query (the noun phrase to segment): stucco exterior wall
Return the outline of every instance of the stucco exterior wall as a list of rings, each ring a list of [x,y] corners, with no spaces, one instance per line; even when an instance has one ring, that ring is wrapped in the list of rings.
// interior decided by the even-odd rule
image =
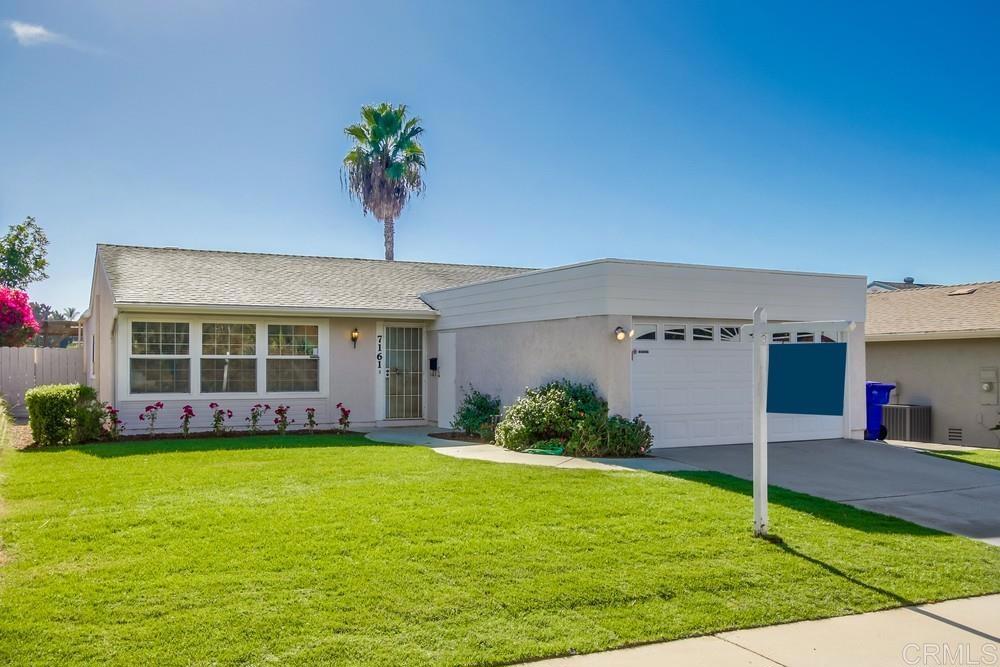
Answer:
[[[330,322],[330,394],[329,407],[334,423],[340,415],[335,406],[340,401],[352,411],[351,418],[353,425],[361,425],[375,421],[375,338],[376,325],[374,320],[366,320],[342,318],[331,318]],[[350,338],[351,333],[356,326],[359,332],[359,339],[355,349]]]
[[[426,419],[435,423],[438,416],[438,393],[440,377],[438,373],[433,373],[429,370],[427,362],[424,366],[424,372],[428,378],[425,384],[427,394],[425,398],[426,409],[425,414]],[[437,333],[430,329],[425,329],[424,336],[424,355],[427,360],[438,357],[438,342]]]
[[[115,356],[114,351],[115,319],[112,293],[106,276],[99,265],[95,265],[95,270],[92,280],[92,293],[89,307],[90,316],[85,323],[83,331],[85,351],[84,364],[86,381],[97,390],[99,400],[110,402],[114,401]]]
[[[501,398],[503,405],[511,405],[525,388],[560,378],[593,383],[607,400],[612,413],[630,415],[630,343],[614,341],[613,332],[616,327],[631,328],[631,316],[591,316],[524,323],[516,323],[466,328],[456,331],[455,366],[456,402],[460,402],[468,385]]]
[[[894,403],[928,405],[932,406],[932,440],[940,443],[957,442],[948,438],[948,428],[961,428],[963,436],[960,444],[1000,447],[1000,432],[988,430],[1000,420],[1000,405],[983,405],[984,397],[981,387],[980,370],[986,368],[1000,368],[1000,339],[967,339],[887,342],[867,342],[867,379],[894,383],[898,386],[892,397]]]

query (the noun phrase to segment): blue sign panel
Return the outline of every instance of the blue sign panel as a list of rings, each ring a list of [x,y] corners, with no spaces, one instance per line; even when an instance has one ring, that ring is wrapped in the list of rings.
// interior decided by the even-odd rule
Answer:
[[[769,353],[767,412],[799,414],[843,416],[847,343],[794,344],[769,344]]]

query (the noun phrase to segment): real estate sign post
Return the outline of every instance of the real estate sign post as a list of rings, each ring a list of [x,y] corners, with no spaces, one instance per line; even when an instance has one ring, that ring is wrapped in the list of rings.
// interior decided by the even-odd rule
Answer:
[[[767,499],[767,423],[766,404],[768,392],[768,342],[766,309],[759,305],[754,312],[753,364],[754,370],[753,390],[754,394],[753,427],[753,497],[754,517],[753,530],[755,536],[767,535],[768,512]]]
[[[853,330],[854,323],[845,321],[797,322],[769,325],[765,307],[759,306],[754,310],[753,324],[742,329],[753,337],[753,476],[754,536],[768,535],[768,437],[767,414],[772,413],[839,416],[850,415],[845,409],[850,400],[848,373],[848,343],[835,341],[831,336]],[[783,334],[782,342],[770,343],[771,334],[780,330]],[[844,431],[849,435],[849,424]]]

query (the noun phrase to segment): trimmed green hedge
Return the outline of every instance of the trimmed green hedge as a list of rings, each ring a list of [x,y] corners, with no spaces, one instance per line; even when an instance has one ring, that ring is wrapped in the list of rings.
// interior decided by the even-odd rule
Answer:
[[[100,421],[102,410],[93,388],[85,385],[74,384],[72,385],[44,385],[30,389],[25,395],[25,402],[28,410],[29,422],[35,444],[42,446],[70,445],[97,439],[101,434]]]

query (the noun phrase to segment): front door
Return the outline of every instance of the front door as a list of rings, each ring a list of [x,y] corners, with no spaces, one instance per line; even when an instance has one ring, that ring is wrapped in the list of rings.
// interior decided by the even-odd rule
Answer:
[[[384,329],[386,366],[385,383],[385,419],[422,419],[423,383],[422,368],[423,352],[422,327],[385,325]]]

